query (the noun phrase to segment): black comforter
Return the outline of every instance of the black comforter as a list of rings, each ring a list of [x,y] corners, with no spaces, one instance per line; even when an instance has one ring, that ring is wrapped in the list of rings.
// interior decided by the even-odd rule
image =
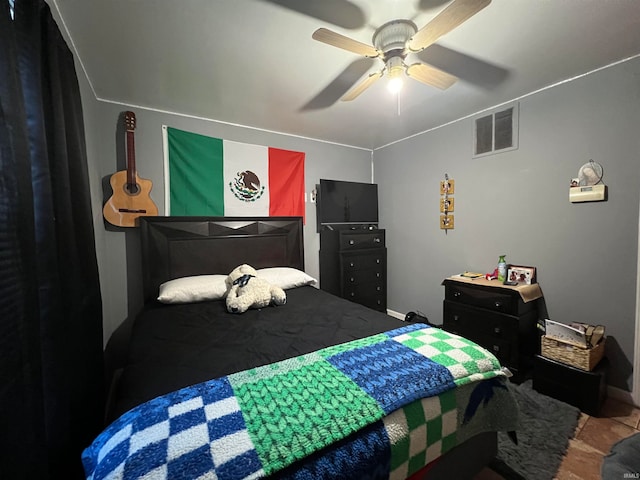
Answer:
[[[342,343],[372,335],[402,326],[402,322],[387,315],[337,297],[311,286],[287,290],[287,305],[248,311],[240,315],[226,313],[224,301],[217,301],[178,305],[149,304],[140,314],[133,327],[127,364],[119,381],[108,417],[112,420],[131,408],[155,397],[193,384],[314,351],[327,346]]]

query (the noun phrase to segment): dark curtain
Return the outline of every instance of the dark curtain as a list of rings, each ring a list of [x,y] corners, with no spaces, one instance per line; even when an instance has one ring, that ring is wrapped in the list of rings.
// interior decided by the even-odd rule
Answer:
[[[15,20],[10,15],[8,0],[0,0],[0,404],[0,479],[68,479],[83,478],[80,455],[103,426],[102,314],[89,187],[82,107],[73,58],[44,0],[15,0]]]

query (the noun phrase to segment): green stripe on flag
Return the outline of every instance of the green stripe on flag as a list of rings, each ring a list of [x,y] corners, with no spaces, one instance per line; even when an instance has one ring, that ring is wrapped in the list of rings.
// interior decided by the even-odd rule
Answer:
[[[170,215],[183,215],[224,216],[223,145],[223,140],[171,128],[167,128],[169,160],[170,192]]]

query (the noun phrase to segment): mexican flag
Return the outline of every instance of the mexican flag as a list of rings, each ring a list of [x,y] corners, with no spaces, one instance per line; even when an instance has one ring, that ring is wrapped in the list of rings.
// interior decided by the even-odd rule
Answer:
[[[305,153],[219,139],[166,127],[164,129],[165,171],[165,201],[167,214],[191,216],[301,216],[305,215],[304,174]]]

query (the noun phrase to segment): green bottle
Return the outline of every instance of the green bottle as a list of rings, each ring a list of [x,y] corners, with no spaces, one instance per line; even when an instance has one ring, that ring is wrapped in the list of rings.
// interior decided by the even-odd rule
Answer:
[[[498,279],[500,282],[504,282],[506,278],[507,270],[507,268],[505,258],[506,255],[501,255],[499,256],[498,269]]]

